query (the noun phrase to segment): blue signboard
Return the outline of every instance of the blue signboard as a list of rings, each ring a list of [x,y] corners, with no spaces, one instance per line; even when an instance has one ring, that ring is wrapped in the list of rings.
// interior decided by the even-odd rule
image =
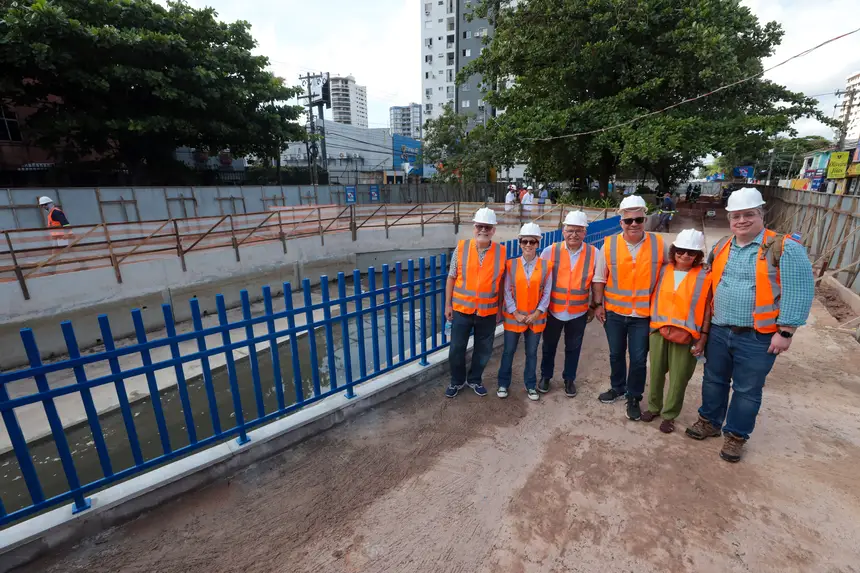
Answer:
[[[410,164],[410,174],[423,176],[423,165],[419,163],[421,154],[421,143],[417,140],[400,135],[392,135],[392,142],[393,166],[395,171],[400,171],[404,163]]]
[[[345,186],[346,200],[346,204],[352,204],[356,203],[356,186]]]
[[[733,172],[734,177],[749,178],[754,177],[754,166],[743,166],[741,167],[734,167]]]
[[[370,185],[369,190],[370,202],[374,203],[375,202],[379,202],[379,185]]]

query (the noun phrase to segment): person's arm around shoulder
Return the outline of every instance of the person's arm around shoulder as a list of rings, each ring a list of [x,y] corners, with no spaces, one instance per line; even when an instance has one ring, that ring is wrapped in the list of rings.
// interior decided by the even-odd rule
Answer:
[[[593,311],[595,317],[602,323],[606,321],[605,298],[604,290],[607,279],[607,271],[604,252],[605,242],[604,246],[599,249],[595,258],[594,274],[591,287],[592,293],[591,297],[592,301],[590,304],[590,311]]]
[[[455,248],[451,256],[451,261],[449,267],[448,277],[446,283],[445,314],[446,320],[451,321],[453,320],[453,312],[452,299],[454,286],[458,277],[459,243]]]
[[[692,346],[691,352],[696,358],[704,354],[711,326],[712,310],[712,301],[713,295],[711,273],[707,273],[704,287],[707,294],[706,298],[704,315],[701,333],[699,340]]]
[[[788,350],[792,341],[791,337],[799,327],[805,324],[811,309],[814,293],[814,281],[812,267],[805,249],[801,244],[793,240],[786,240],[779,265],[781,286],[780,313],[777,320],[778,330],[773,336],[768,352],[777,355]],[[780,332],[790,335],[786,336]]]

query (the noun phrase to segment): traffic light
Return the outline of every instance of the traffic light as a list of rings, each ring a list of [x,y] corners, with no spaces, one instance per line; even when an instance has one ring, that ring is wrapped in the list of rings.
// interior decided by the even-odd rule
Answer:
[[[322,86],[322,95],[321,100],[317,103],[324,103],[327,109],[331,109],[331,91],[329,77],[327,73]]]

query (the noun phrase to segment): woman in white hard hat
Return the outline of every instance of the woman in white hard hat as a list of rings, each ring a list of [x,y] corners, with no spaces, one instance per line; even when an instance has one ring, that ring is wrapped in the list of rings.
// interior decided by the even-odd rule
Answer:
[[[523,207],[523,212],[527,214],[531,212],[534,201],[533,188],[532,186],[528,186],[526,192],[521,199],[521,203]]]
[[[649,408],[641,416],[642,421],[649,422],[658,416],[663,418],[660,429],[664,433],[674,432],[674,422],[680,413],[683,405],[687,385],[694,372],[697,358],[703,355],[710,327],[711,307],[711,276],[702,266],[705,250],[704,234],[699,230],[687,229],[680,232],[670,247],[669,262],[663,269],[652,297],[650,326],[652,330],[649,340],[650,356],[650,373]],[[664,402],[664,388],[667,371],[669,375],[669,386],[667,396]]]
[[[534,223],[527,223],[520,229],[519,240],[522,251],[521,257],[507,261],[504,294],[504,307],[503,312],[505,333],[503,354],[498,375],[498,398],[506,398],[511,382],[513,361],[520,335],[524,336],[526,357],[524,371],[524,381],[529,399],[535,401],[540,398],[536,389],[537,377],[537,352],[541,334],[546,326],[547,317],[546,313],[550,297],[551,262],[540,259],[537,255],[537,250],[541,237],[540,227]]]

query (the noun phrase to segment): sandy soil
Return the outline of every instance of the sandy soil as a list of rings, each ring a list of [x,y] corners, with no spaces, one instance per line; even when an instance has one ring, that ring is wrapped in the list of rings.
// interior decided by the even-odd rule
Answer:
[[[823,282],[816,284],[816,298],[821,302],[834,318],[835,318],[841,323],[849,321],[857,317],[857,315],[850,306],[843,301],[839,293],[834,287]]]
[[[579,396],[569,400],[556,387],[538,403],[527,402],[517,374],[508,400],[465,393],[450,401],[441,397],[444,380],[418,389],[247,470],[35,564],[26,571],[73,572],[245,573],[282,572],[429,572],[486,573],[648,571],[697,572],[860,572],[860,359],[853,339],[827,327],[835,323],[820,304],[815,304],[812,327],[801,329],[790,352],[779,359],[770,377],[758,425],[742,462],[734,465],[719,460],[720,440],[697,442],[683,436],[683,428],[694,422],[700,394],[701,370],[693,377],[676,433],[665,436],[652,424],[626,421],[622,403],[601,405],[595,395],[607,386],[608,363],[605,336],[597,322],[589,326],[580,369]],[[499,354],[489,364],[485,379],[494,381]]]

